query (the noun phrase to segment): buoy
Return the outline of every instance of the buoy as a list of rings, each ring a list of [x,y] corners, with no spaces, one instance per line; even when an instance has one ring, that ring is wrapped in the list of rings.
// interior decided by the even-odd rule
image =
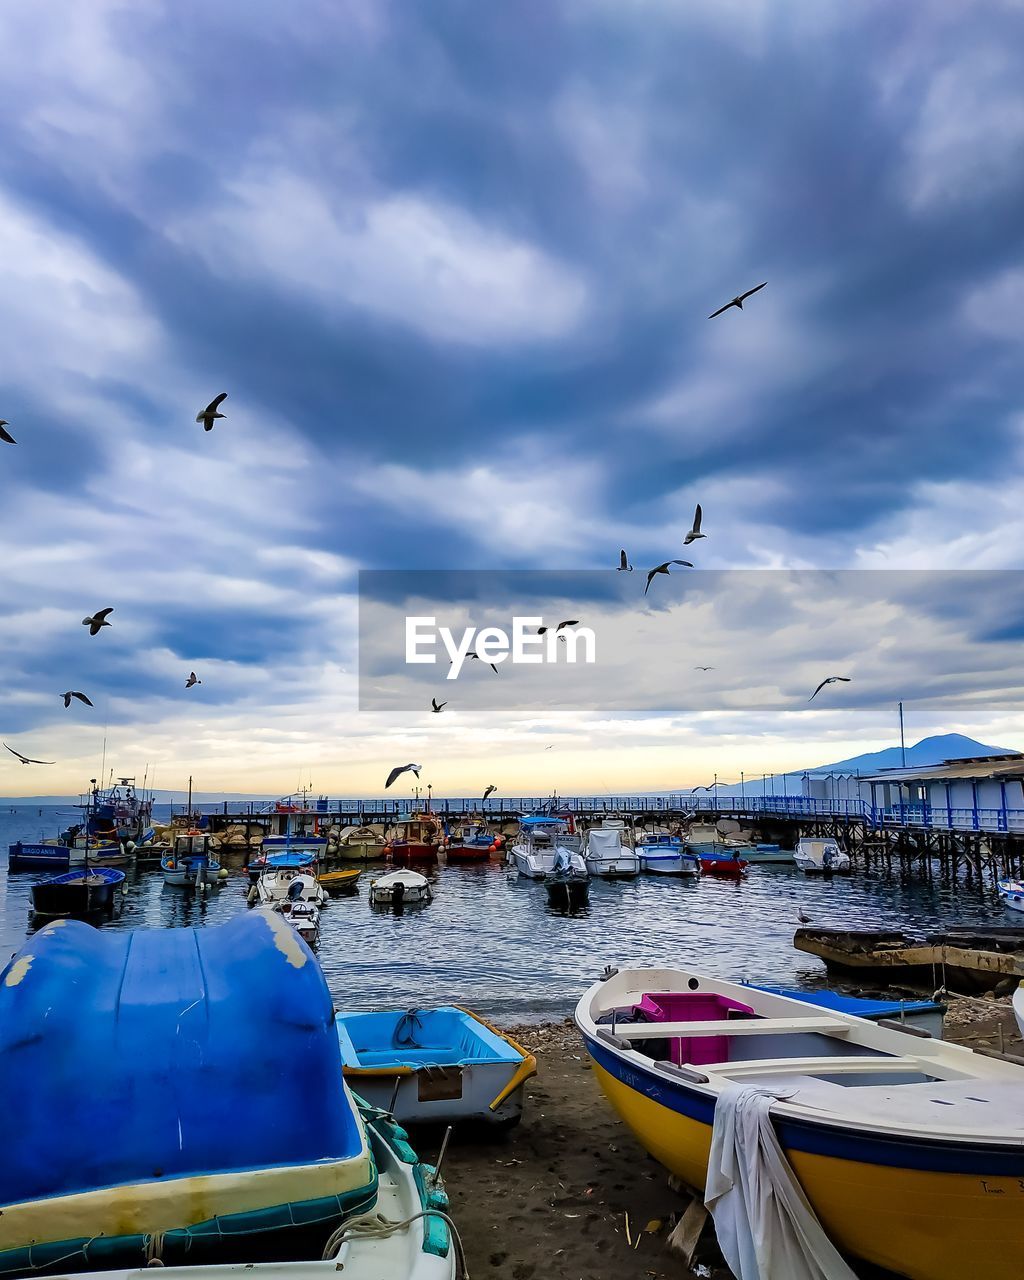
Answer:
[[[218,879],[225,880],[229,877],[229,873],[227,868],[221,867],[218,872]]]

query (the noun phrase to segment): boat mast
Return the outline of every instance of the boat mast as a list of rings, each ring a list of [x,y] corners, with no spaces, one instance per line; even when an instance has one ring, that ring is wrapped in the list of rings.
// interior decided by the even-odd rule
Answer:
[[[188,791],[187,816],[191,826],[192,810],[192,777],[190,774],[188,782]]]

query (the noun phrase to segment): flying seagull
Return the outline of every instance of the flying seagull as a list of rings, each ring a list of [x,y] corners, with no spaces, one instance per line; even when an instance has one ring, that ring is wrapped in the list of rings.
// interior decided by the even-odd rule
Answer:
[[[385,785],[385,789],[389,788],[398,777],[406,771],[410,771],[414,772],[418,780],[423,765],[411,763],[403,766],[397,766],[392,769],[389,774]]]
[[[485,802],[490,795],[498,789],[494,783],[487,786],[483,795],[482,802]]]
[[[227,397],[227,393],[219,393],[196,417],[196,422],[203,424],[204,430],[208,432],[212,430],[216,419],[221,419],[227,416],[218,411],[220,405]]]
[[[819,691],[827,685],[836,682],[850,682],[852,678],[839,676],[830,676],[823,680],[817,687],[808,700],[812,701]]]
[[[618,571],[633,571],[633,566],[628,564],[627,555],[625,549],[620,549],[620,562],[618,567]]]
[[[90,707],[94,705],[91,701],[84,693],[77,691],[68,691],[60,695],[63,699],[65,708],[69,708],[73,697],[86,705]]]
[[[16,441],[12,435],[5,429],[8,424],[8,420],[4,420],[0,419],[0,440],[12,445],[16,445]]]
[[[432,711],[435,713],[440,713],[447,704],[447,702],[438,704],[435,697],[431,699],[432,705]]]
[[[664,574],[670,576],[669,566],[674,564],[689,567],[694,567],[692,563],[684,560],[676,559],[665,562],[649,571],[644,593],[645,597],[654,577],[659,574]]]
[[[751,289],[735,297],[729,302],[711,314],[708,318],[714,318],[732,307],[736,307],[742,310],[744,300],[765,287],[767,280]]]
[[[197,677],[196,673],[192,671],[184,684],[186,688],[190,688],[198,684],[202,684],[202,680]]]
[[[51,765],[56,762],[49,762],[26,757],[4,743],[5,748],[18,758],[25,765],[35,764],[46,765]]]
[[[684,539],[684,545],[688,545],[698,539],[707,537],[701,532],[702,512],[701,506],[698,502],[696,506],[693,524],[692,528],[686,535]]]
[[[97,611],[93,616],[84,618],[81,624],[90,627],[90,635],[94,636],[98,634],[101,628],[113,625],[106,621],[108,614],[113,611],[113,607],[109,607]]]
[[[699,670],[705,672],[716,669],[712,666],[697,666],[693,669]]]
[[[469,651],[466,656],[471,659],[480,660],[480,655],[474,651]],[[496,664],[492,662],[488,664],[497,675],[498,672]]]
[[[574,626],[579,624],[579,620],[567,620],[559,623],[555,629],[556,633],[568,626]],[[549,629],[547,626],[541,626],[538,630],[537,635],[544,635]]]

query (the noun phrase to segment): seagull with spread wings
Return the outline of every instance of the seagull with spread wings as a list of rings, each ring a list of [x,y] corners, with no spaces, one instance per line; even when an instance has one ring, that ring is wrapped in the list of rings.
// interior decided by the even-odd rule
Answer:
[[[579,624],[579,620],[567,620],[559,623],[555,629],[556,633],[569,626],[574,626]],[[543,635],[550,629],[546,626],[542,626],[538,628],[537,635]]]
[[[20,762],[26,765],[36,764],[43,765],[52,765],[56,762],[51,762],[39,760],[27,757],[12,748],[5,742],[4,745],[6,749],[19,759]]]
[[[489,796],[497,790],[496,784],[490,784],[486,788],[481,801],[485,803]]]
[[[466,656],[471,659],[480,660],[480,655],[474,651],[469,651]],[[492,670],[497,674],[498,670],[496,663],[491,662],[486,665],[490,665]]]
[[[227,393],[219,393],[206,407],[198,413],[195,419],[197,423],[202,423],[205,431],[209,433],[213,428],[215,420],[225,418],[226,415],[218,411],[221,404],[227,397]]]
[[[431,700],[432,706],[432,713],[440,713],[447,704],[447,701],[439,704],[433,696]]]
[[[88,616],[82,620],[82,625],[90,627],[90,635],[94,636],[98,634],[101,628],[113,625],[106,620],[108,615],[113,611],[113,607],[109,607],[97,611],[93,616]]]
[[[633,571],[633,567],[628,562],[626,550],[621,548],[620,553],[620,562],[618,566],[618,571]]]
[[[762,289],[766,286],[767,280],[751,289],[735,297],[729,302],[711,314],[708,318],[714,318],[733,307],[743,310],[743,301]]]
[[[88,697],[81,691],[67,691],[60,695],[63,699],[65,708],[69,708],[71,704],[72,699],[76,699],[90,707],[94,705]]]
[[[851,682],[851,678],[839,676],[830,676],[823,680],[814,691],[808,701],[812,701],[825,686],[835,682]]]
[[[707,536],[701,532],[702,515],[702,509],[699,503],[696,506],[694,519],[692,529],[685,534],[684,545],[688,545],[698,539],[704,538]]]
[[[411,763],[401,766],[397,766],[392,769],[389,774],[385,785],[385,789],[389,788],[400,775],[407,771],[413,771],[418,780],[423,765]]]
[[[694,670],[695,669],[704,672],[716,669],[712,666],[695,666]]]
[[[678,565],[688,567],[694,567],[692,563],[679,559],[673,559],[665,562],[649,571],[644,594],[646,596],[652,581],[656,575],[661,574],[670,576],[669,566],[674,565]]]
[[[202,684],[202,680],[198,678],[195,672],[191,671],[185,682],[185,688],[191,688],[198,684]]]
[[[8,444],[13,445],[17,443],[13,436],[5,429],[8,424],[8,420],[0,419],[0,440]]]

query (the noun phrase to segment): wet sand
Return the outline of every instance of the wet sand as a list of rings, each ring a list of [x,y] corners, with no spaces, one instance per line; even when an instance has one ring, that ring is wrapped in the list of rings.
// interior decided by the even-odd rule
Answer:
[[[445,1160],[444,1175],[473,1280],[683,1280],[692,1274],[665,1242],[689,1198],[669,1188],[667,1172],[645,1154],[606,1103],[589,1068],[587,1056],[571,1021],[513,1028],[511,1033],[538,1055],[538,1075],[528,1083],[524,1116],[520,1126],[503,1136],[455,1136]],[[946,1018],[946,1040],[999,1051],[1001,1028],[1003,1052],[1024,1058],[1024,1050],[1008,1002],[955,1001]],[[729,1275],[713,1245],[697,1261],[697,1275],[722,1280]],[[437,1152],[432,1140],[415,1143],[428,1160]],[[864,1268],[864,1280],[882,1273]]]

